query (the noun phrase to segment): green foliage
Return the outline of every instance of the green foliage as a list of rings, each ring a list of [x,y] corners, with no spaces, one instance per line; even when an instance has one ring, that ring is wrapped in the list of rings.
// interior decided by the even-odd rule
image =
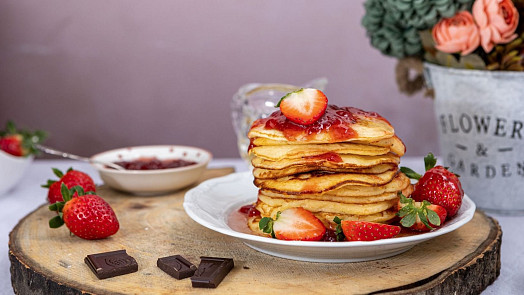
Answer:
[[[372,46],[379,50],[383,54],[401,59],[407,57],[418,57],[428,62],[448,67],[465,69],[488,70],[524,71],[524,22],[520,21],[516,31],[521,36],[507,44],[499,44],[489,53],[485,53],[481,47],[469,55],[449,54],[436,50],[431,33],[432,28],[440,19],[451,17],[459,11],[466,10],[471,11],[474,0],[368,0],[364,2],[365,12],[362,22]],[[512,0],[519,13],[521,20],[524,19],[524,0]]]

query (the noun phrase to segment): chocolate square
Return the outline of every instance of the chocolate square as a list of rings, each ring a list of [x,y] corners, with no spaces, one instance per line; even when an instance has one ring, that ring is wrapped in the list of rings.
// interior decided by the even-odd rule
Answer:
[[[180,255],[174,255],[172,256],[158,258],[157,262],[157,266],[165,272],[178,280],[193,276],[197,268],[195,265],[190,262]]]
[[[204,288],[216,288],[230,271],[230,270],[234,268],[234,264],[233,259],[228,258],[208,257],[201,257],[201,261],[199,266],[195,274],[191,277],[192,285],[193,287]]]
[[[99,279],[104,279],[112,277],[126,274],[138,271],[138,265],[135,259],[127,254],[125,250],[116,250],[118,251],[107,252],[95,254],[88,255],[84,260],[89,267],[98,278]]]

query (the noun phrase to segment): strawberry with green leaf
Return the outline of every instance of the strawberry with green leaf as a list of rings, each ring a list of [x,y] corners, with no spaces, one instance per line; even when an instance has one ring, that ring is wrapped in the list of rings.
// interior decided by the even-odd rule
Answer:
[[[84,191],[89,192],[96,192],[96,186],[92,178],[87,174],[83,172],[75,170],[74,171],[72,167],[67,170],[65,174],[60,170],[56,168],[52,168],[53,172],[60,180],[48,180],[46,184],[40,186],[44,188],[48,188],[48,201],[51,205],[56,202],[63,201],[61,189],[61,185],[65,184],[67,188],[71,188],[75,186],[81,186]]]
[[[447,212],[448,218],[456,215],[461,206],[464,193],[458,175],[451,172],[446,168],[442,166],[435,166],[437,161],[433,154],[429,153],[424,159],[426,171],[424,175],[420,175],[411,169],[406,167],[401,167],[400,170],[409,177],[418,180],[411,196],[416,202],[429,201],[431,204],[443,206]]]
[[[49,210],[55,211],[59,214],[48,221],[51,228],[57,228],[65,224],[70,231],[75,235],[81,238],[90,240],[106,238],[116,233],[119,228],[119,223],[115,213],[109,204],[101,197],[90,192],[85,193],[81,186],[75,186],[70,189],[63,183],[61,185],[61,192],[64,201],[55,203],[49,206]],[[73,198],[73,194],[78,196]]]
[[[425,200],[421,202],[415,202],[412,198],[408,198],[401,193],[399,193],[400,199],[400,209],[397,213],[397,216],[401,217],[400,224],[405,227],[417,231],[421,231],[423,232],[433,230],[443,225],[447,215],[447,211],[441,206],[432,204]]]
[[[265,233],[271,234],[272,237],[281,240],[310,241],[318,241],[322,239],[326,231],[326,229],[322,222],[314,215],[309,211],[301,207],[297,207],[295,208],[289,208],[277,213],[275,220],[269,217],[262,218],[259,222],[259,228]]]
[[[13,121],[8,121],[4,130],[0,130],[0,150],[17,157],[25,157],[39,153],[35,145],[41,143],[45,139],[46,135],[45,131],[37,130],[33,132],[27,130],[19,129],[18,130]]]
[[[317,121],[325,112],[328,104],[328,100],[324,93],[318,89],[308,88],[303,88],[287,94],[281,98],[276,107],[280,107],[282,114],[288,119],[295,123],[303,125],[310,125]]]

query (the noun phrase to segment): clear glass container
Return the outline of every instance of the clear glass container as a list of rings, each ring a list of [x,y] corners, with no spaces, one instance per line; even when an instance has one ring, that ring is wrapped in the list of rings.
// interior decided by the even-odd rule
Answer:
[[[266,117],[278,109],[274,107],[284,95],[290,92],[303,88],[315,88],[324,91],[327,84],[327,78],[319,78],[299,86],[286,84],[274,83],[262,84],[264,83],[251,83],[243,85],[234,95],[231,103],[232,119],[233,124],[237,137],[237,142],[240,155],[244,160],[249,161],[247,152],[250,142],[247,135],[253,122],[258,119]]]

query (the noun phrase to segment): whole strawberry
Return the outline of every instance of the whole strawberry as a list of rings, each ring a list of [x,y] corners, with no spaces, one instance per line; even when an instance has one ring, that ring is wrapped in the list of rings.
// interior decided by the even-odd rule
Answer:
[[[32,132],[27,130],[17,129],[15,125],[12,121],[8,121],[4,130],[0,130],[0,150],[17,157],[24,157],[28,156],[32,154],[37,154],[38,151],[35,145],[42,142],[46,136],[45,132],[39,130]]]
[[[86,173],[69,168],[65,174],[61,171],[59,169],[53,168],[53,172],[59,179],[58,181],[54,180],[48,180],[46,184],[41,186],[45,188],[49,188],[48,193],[48,202],[51,204],[58,202],[63,201],[61,190],[62,183],[66,185],[67,188],[71,188],[78,185],[82,187],[84,191],[89,192],[96,192],[96,187],[94,182],[92,178]]]
[[[400,167],[401,171],[409,177],[414,179],[418,179],[411,197],[416,201],[420,202],[425,200],[430,202],[432,204],[440,205],[446,209],[448,218],[456,215],[461,206],[464,193],[459,179],[457,175],[451,172],[442,166],[435,166],[436,162],[434,155],[430,153],[424,158],[426,171],[423,176],[406,167]]]
[[[50,228],[57,228],[65,224],[70,231],[75,235],[81,238],[89,240],[102,239],[110,236],[116,233],[119,228],[119,223],[113,210],[109,204],[102,198],[94,194],[85,194],[83,190],[80,186],[76,186],[69,190],[62,182],[61,191],[63,196],[64,202],[58,202],[49,206],[50,210],[60,213],[49,221]],[[78,196],[73,198],[74,193]]]

